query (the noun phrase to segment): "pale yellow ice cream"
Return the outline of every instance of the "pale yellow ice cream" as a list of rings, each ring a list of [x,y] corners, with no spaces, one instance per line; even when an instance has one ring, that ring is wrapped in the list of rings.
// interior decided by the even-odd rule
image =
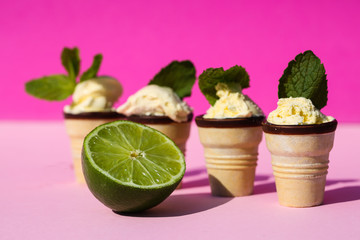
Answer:
[[[112,106],[118,99],[121,95],[123,90],[121,85],[116,79],[109,77],[97,77],[99,78],[90,79],[82,82],[77,85],[74,92],[73,97],[73,104],[65,106],[64,111],[66,113],[77,114],[85,112],[96,112],[113,111]]]
[[[154,85],[148,85],[137,92],[128,98],[126,102],[117,109],[118,112],[123,114],[127,116],[134,115],[143,115],[162,116],[166,116],[177,122],[185,122],[188,118],[188,114],[192,112],[192,109],[186,104],[188,103],[183,102],[171,88]]]
[[[295,125],[318,124],[325,123],[334,120],[334,118],[330,116],[327,116],[321,113],[313,104],[311,100],[301,97],[293,98],[282,98],[278,100],[278,105],[277,109],[271,112],[268,117],[267,121],[273,124],[282,125]]]
[[[228,88],[226,84],[218,83],[216,87],[217,93],[216,93],[219,98],[214,105],[208,109],[206,114],[202,117],[207,118],[216,118],[220,119],[229,118],[237,118],[257,116],[262,116],[264,115],[261,109],[246,95],[242,94],[241,89],[236,90]]]

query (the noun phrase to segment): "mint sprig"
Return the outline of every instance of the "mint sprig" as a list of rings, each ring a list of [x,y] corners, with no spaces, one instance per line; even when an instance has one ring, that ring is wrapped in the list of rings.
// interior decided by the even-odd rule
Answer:
[[[212,107],[219,98],[216,94],[216,90],[215,88],[218,83],[223,83],[227,85],[231,89],[241,89],[248,88],[250,79],[248,74],[244,68],[240,66],[236,65],[225,71],[222,67],[218,68],[209,68],[204,71],[199,77],[199,87],[201,91],[204,95]]]
[[[174,61],[165,67],[161,69],[161,71],[155,75],[155,76],[149,83],[150,86],[152,84],[166,87],[170,87],[179,97],[181,100],[185,97],[191,96],[191,91],[196,79],[196,71],[194,66],[191,61],[185,60],[187,61]]]
[[[327,80],[324,66],[320,60],[312,51],[309,50],[299,54],[288,65],[279,81],[278,92],[278,98],[303,97],[311,100],[315,107],[320,110],[322,108],[327,105],[327,93],[328,95]]]
[[[25,87],[26,92],[34,97],[50,101],[60,101],[65,99],[72,95],[74,91],[77,84],[77,78],[80,72],[80,65],[81,61],[79,55],[79,49],[75,47],[76,48],[71,49],[66,47],[62,50],[61,57],[61,62],[68,74],[68,75],[61,74],[51,75],[36,79],[26,82]],[[102,55],[98,53],[94,58],[93,62],[90,68],[82,74],[79,81],[84,81],[96,77],[102,61]]]

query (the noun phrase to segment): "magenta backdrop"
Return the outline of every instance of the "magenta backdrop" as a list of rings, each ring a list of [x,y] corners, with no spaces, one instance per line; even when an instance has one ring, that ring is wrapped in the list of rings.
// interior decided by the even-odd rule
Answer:
[[[360,84],[358,76],[360,48],[360,1],[266,1],[197,1],[193,0],[173,1],[107,1],[41,0],[27,1],[2,1],[0,9],[0,63],[2,76],[0,120],[32,120],[62,119],[62,107],[71,100],[60,102],[49,102],[38,100],[25,94],[24,83],[28,80],[45,75],[64,72],[59,59],[60,52],[64,46],[79,46],[83,69],[88,67],[94,54],[103,52],[104,58],[100,73],[113,76],[119,79],[124,86],[125,92],[118,104],[123,103],[129,95],[145,85],[159,69],[173,60],[193,60],[197,70],[197,76],[207,67],[221,67],[228,68],[236,64],[241,65],[249,72],[251,80],[251,88],[244,91],[259,104],[267,114],[276,107],[278,81],[288,62],[301,52],[310,49],[322,59],[328,74],[329,98],[328,105],[322,112],[333,116],[342,122],[360,122],[360,95],[358,91]],[[209,106],[196,85],[192,96],[186,100],[195,110],[195,114],[203,113]]]

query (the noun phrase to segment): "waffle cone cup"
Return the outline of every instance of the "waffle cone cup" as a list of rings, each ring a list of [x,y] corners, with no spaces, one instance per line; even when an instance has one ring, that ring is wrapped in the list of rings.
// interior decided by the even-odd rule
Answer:
[[[333,146],[335,131],[337,123],[335,119],[333,123],[307,126],[305,125],[292,127],[298,130],[291,130],[291,125],[281,130],[281,127],[276,127],[279,132],[269,130],[269,126],[273,125],[264,126],[266,144],[271,154],[273,172],[279,201],[280,205],[291,207],[310,207],[319,205],[323,203],[326,180],[326,176],[328,172],[329,162],[329,154]]]
[[[76,180],[78,183],[85,184],[85,179],[82,170],[81,160],[81,156],[83,141],[87,134],[91,132],[93,129],[102,124],[117,120],[124,119],[124,117],[118,114],[105,114],[104,118],[100,118],[103,114],[99,113],[95,113],[91,114],[90,113],[86,114],[65,114],[65,123],[66,131],[70,139],[71,150],[73,162],[73,166],[75,174]]]
[[[237,120],[243,123],[237,123],[235,119],[214,120],[216,119],[207,120],[200,116],[196,118],[201,145],[203,145],[207,171],[212,195],[226,197],[236,197],[249,195],[253,193],[253,189],[258,156],[258,146],[262,139],[261,118],[249,125],[244,123],[248,123],[248,119]],[[232,121],[233,124],[227,124]]]

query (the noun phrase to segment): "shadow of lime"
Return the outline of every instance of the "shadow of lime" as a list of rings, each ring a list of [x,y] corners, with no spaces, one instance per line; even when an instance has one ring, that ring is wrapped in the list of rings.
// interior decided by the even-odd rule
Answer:
[[[227,203],[234,198],[215,197],[208,193],[199,193],[197,194],[182,194],[172,195],[163,202],[157,206],[153,208],[143,212],[135,213],[116,213],[121,215],[133,217],[173,217],[189,215],[194,214],[212,209]]]

